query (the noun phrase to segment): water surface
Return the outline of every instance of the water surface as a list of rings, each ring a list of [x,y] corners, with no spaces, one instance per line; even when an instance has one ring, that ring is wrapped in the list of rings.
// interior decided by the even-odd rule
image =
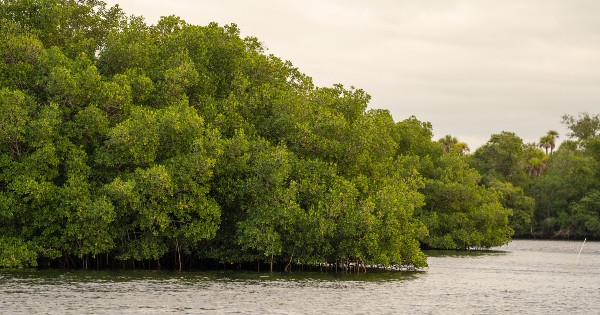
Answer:
[[[428,270],[420,272],[381,272],[358,275],[307,273],[200,272],[136,271],[6,271],[0,271],[0,314],[196,314],[202,313],[219,314],[484,314],[507,313],[530,314],[600,314],[600,243],[586,242],[580,257],[581,242],[546,241],[514,241],[508,245],[483,252],[430,251]]]

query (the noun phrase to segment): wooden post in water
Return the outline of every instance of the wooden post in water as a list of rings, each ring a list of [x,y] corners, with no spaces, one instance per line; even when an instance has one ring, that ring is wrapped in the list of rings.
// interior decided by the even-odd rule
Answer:
[[[584,242],[583,243],[576,259],[576,264],[578,260],[582,251],[584,246],[587,239],[588,238],[584,238]]]
[[[569,269],[572,273],[573,268],[578,262],[579,258],[584,246],[587,239],[588,238],[584,238],[584,241],[577,256],[575,261],[571,264]]]

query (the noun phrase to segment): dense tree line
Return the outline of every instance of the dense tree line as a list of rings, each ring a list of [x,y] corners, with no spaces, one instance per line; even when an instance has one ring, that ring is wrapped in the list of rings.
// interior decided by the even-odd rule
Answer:
[[[566,115],[562,117],[563,124],[569,129],[568,140],[563,141],[556,151],[558,132],[552,130],[540,138],[540,142],[525,144],[522,139],[513,133],[508,132],[492,135],[489,141],[469,157],[471,165],[483,175],[483,184],[501,192],[503,205],[512,209],[511,226],[519,237],[598,239],[600,235],[600,116],[582,112],[578,116]]]
[[[396,123],[387,110],[368,110],[369,95],[362,90],[340,86],[317,87],[291,63],[267,54],[257,38],[242,38],[236,25],[193,26],[174,16],[163,17],[156,25],[147,25],[141,17],[128,17],[117,7],[110,8],[98,0],[6,0],[0,4],[0,267],[42,266],[72,268],[136,266],[180,268],[216,264],[291,269],[301,264],[340,267],[391,266],[426,267],[426,258],[421,248],[464,248],[497,246],[509,241],[513,231],[508,222],[512,215],[515,228],[527,230],[535,204],[523,191],[538,191],[542,196],[568,164],[594,187],[583,166],[595,171],[597,161],[579,149],[558,149],[536,186],[525,185],[532,176],[509,154],[503,158],[505,134],[470,156],[464,143],[448,144],[432,140],[432,125],[412,117]],[[600,194],[595,190],[580,196],[567,182],[552,198],[579,201],[573,211],[586,215]],[[543,225],[553,229],[562,215],[549,199],[536,213],[556,220]],[[594,150],[598,145],[591,141],[584,150]],[[523,146],[519,154],[529,154]]]

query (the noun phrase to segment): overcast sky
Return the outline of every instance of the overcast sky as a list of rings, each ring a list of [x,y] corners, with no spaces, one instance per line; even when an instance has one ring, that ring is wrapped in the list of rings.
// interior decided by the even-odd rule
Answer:
[[[120,0],[109,0],[108,5],[118,4],[129,15],[145,16],[147,24],[155,24],[161,16],[175,14],[191,24],[205,25],[213,21],[221,25],[236,23],[244,36],[254,36],[266,45],[269,53],[290,61],[319,86],[329,86],[338,83],[363,89],[372,96],[370,108],[387,108],[397,122],[413,115],[434,125],[435,140],[449,133],[469,144],[473,150],[486,142],[491,134],[507,131],[515,132],[527,142],[535,142],[550,129],[558,130],[562,139],[567,138],[565,129],[560,123],[563,113],[576,115],[580,112],[600,113],[600,1],[594,0],[438,0],[419,1],[385,0],[313,0],[295,1],[273,0]]]

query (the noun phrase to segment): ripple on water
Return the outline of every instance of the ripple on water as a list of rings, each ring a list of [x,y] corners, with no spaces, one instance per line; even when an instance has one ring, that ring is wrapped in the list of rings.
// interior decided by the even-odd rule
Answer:
[[[350,275],[311,273],[273,274],[244,272],[167,272],[145,271],[76,272],[64,271],[0,271],[0,313],[15,314],[166,314],[230,313],[249,314],[332,314],[349,313],[374,314],[397,313],[424,314],[474,314],[507,313],[531,314],[550,313],[589,314],[599,313],[600,289],[600,244],[593,242],[587,242],[581,255],[577,258],[582,242],[516,241],[493,252],[457,252],[433,253],[429,259],[430,268],[425,272],[399,273],[370,273],[366,275]]]

